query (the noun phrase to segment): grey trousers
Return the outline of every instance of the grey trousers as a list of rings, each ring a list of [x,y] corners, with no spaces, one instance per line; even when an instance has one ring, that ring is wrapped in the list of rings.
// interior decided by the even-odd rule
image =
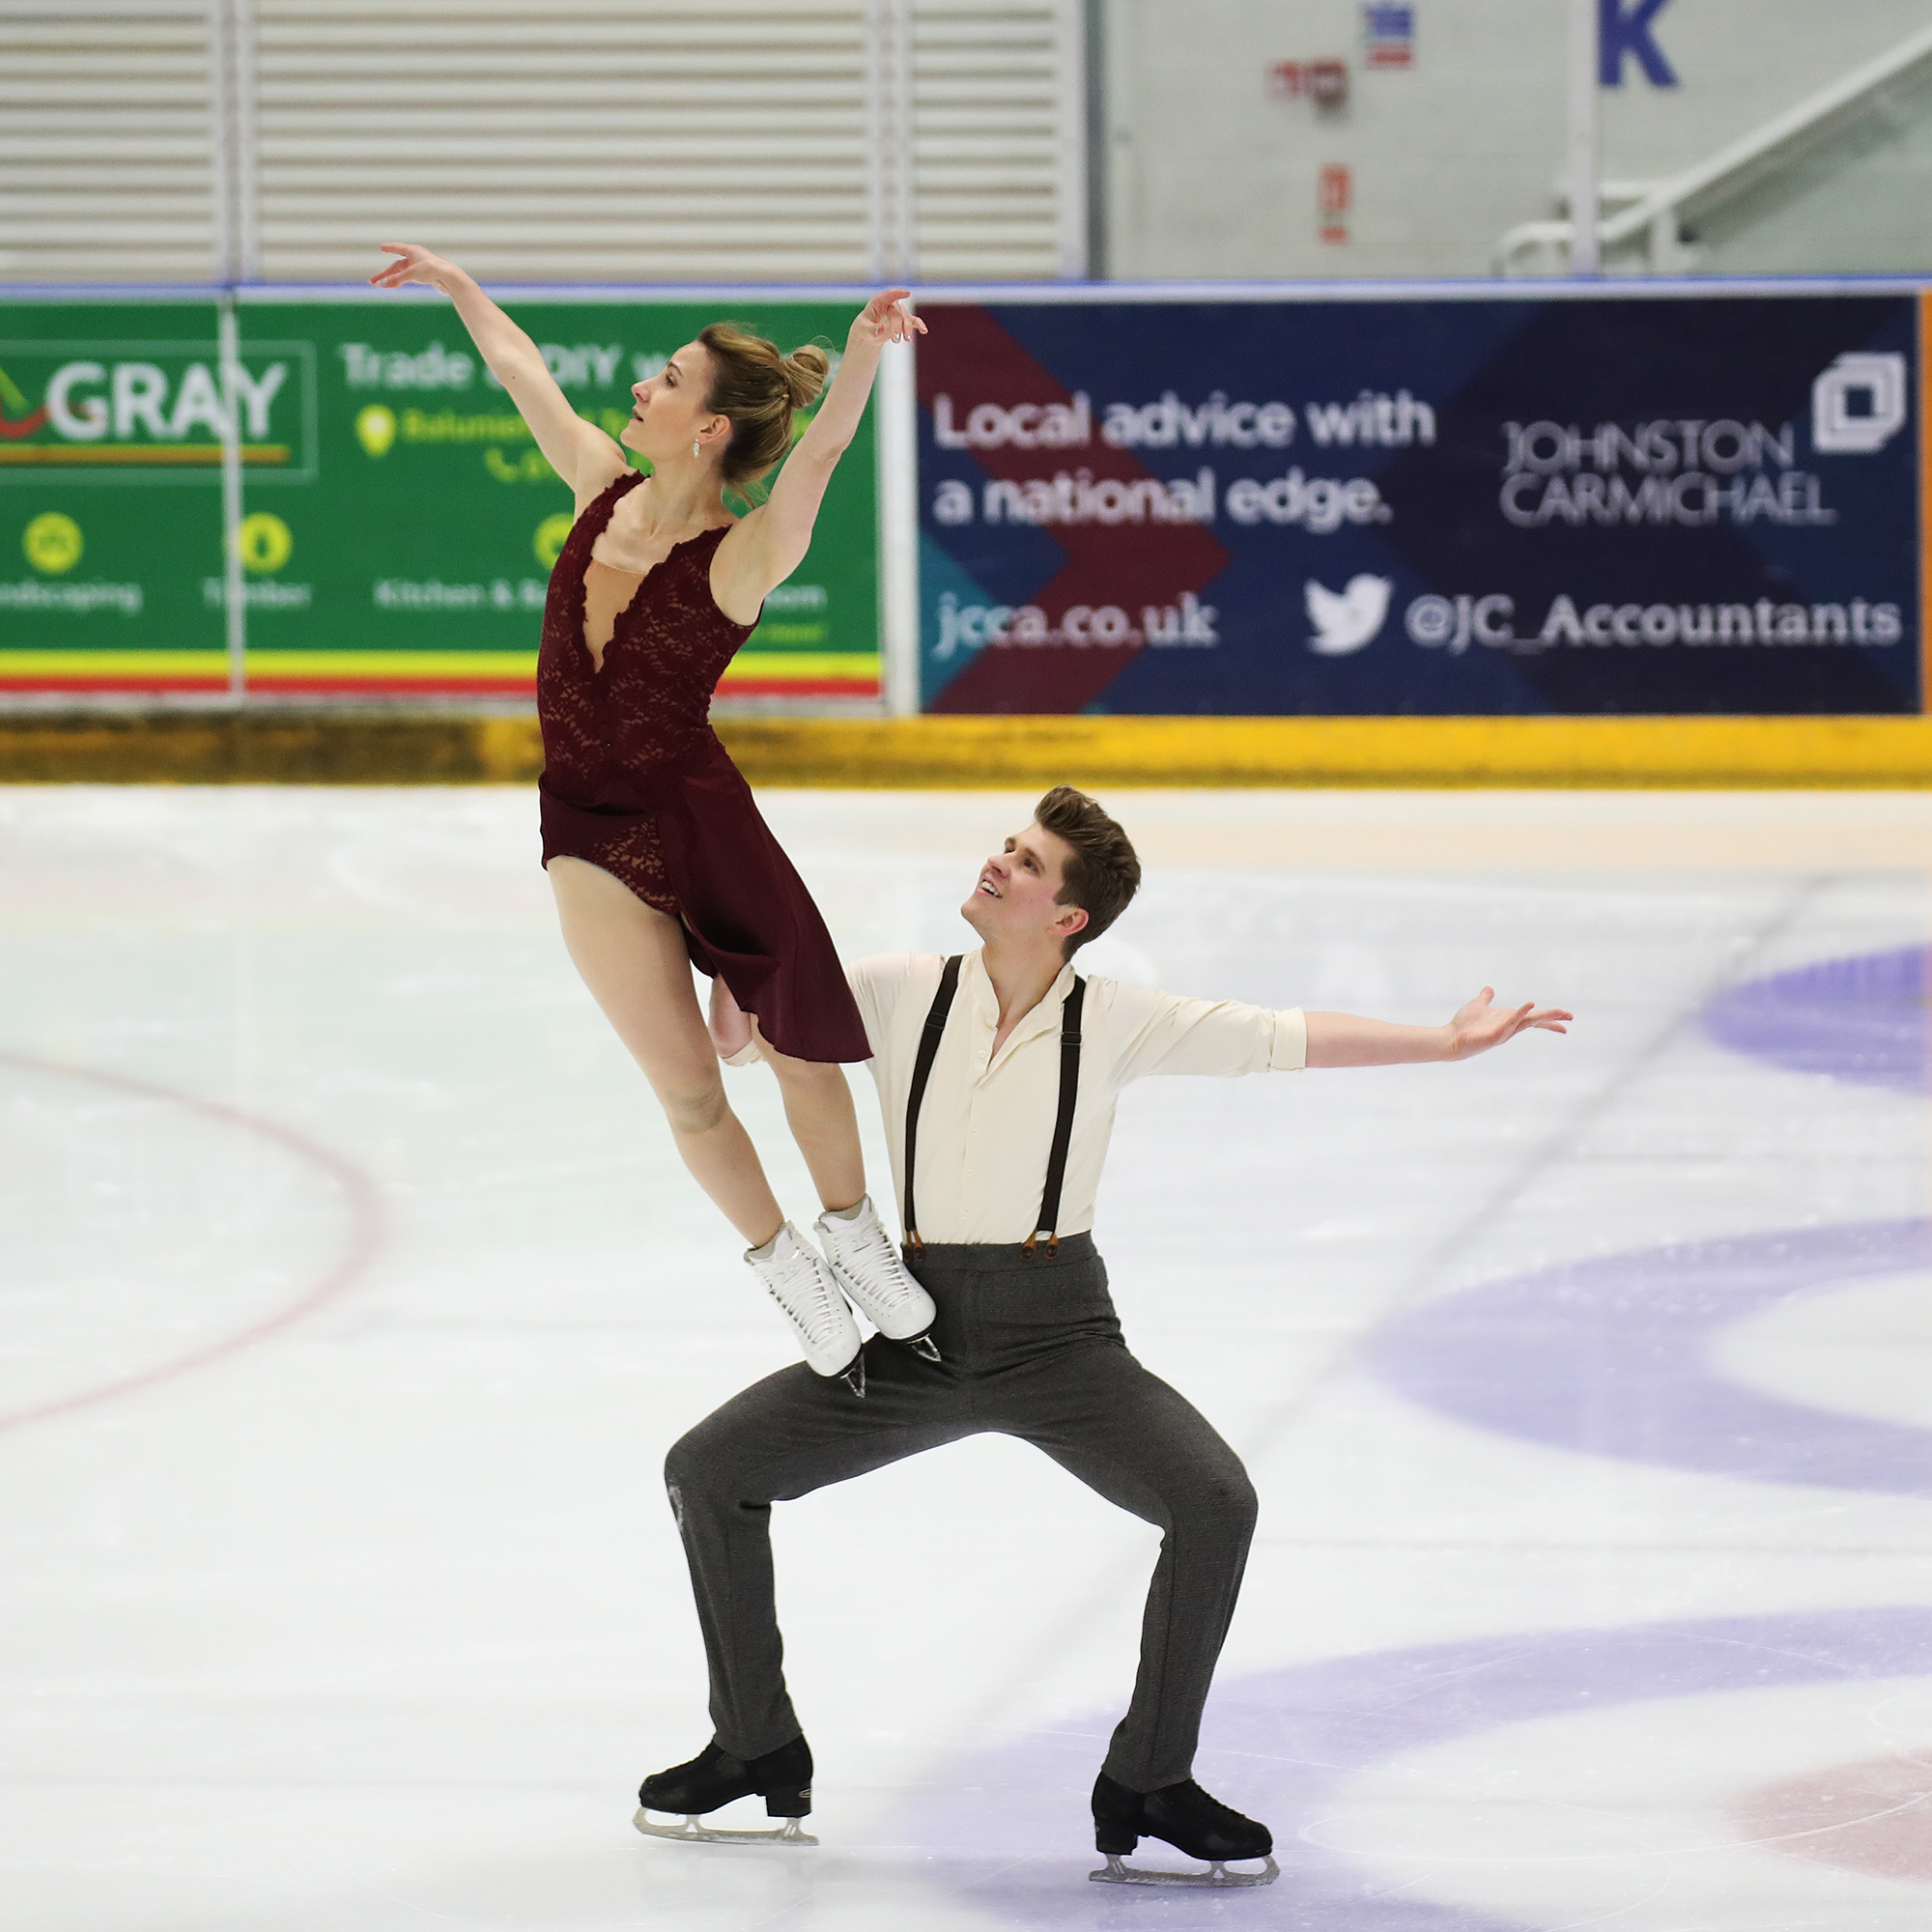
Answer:
[[[914,1271],[937,1303],[937,1366],[879,1337],[867,1344],[867,1398],[798,1364],[758,1381],[700,1422],[669,1451],[666,1481],[686,1550],[709,1664],[710,1709],[718,1744],[740,1759],[763,1755],[802,1732],[783,1682],[769,1535],[770,1506],[978,1433],[1004,1433],[1034,1444],[1099,1494],[1164,1532],[1147,1602],[1137,1684],[1103,1768],[1130,1790],[1149,1791],[1189,1777],[1203,1706],[1238,1592],[1255,1519],[1255,1495],[1240,1461],[1198,1411],[1128,1353],[1091,1236],[1064,1237],[1057,1260],[1024,1261],[1015,1246],[929,1245]]]

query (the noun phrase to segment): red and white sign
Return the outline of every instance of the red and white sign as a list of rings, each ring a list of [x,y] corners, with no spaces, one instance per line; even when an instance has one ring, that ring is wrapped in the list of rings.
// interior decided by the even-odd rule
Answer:
[[[1348,217],[1352,202],[1352,170],[1346,164],[1323,164],[1318,175],[1318,207],[1321,240],[1325,242],[1346,243],[1349,240]]]
[[[1268,70],[1267,84],[1270,97],[1279,99],[1309,99],[1321,108],[1338,107],[1346,103],[1349,92],[1349,72],[1346,63],[1338,59],[1325,58],[1310,61],[1288,61],[1275,63]]]

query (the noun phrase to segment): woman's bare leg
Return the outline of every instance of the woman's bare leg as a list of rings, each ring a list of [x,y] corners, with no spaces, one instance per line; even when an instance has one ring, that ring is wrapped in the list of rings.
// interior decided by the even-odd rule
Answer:
[[[837,1063],[815,1063],[790,1058],[774,1050],[752,1016],[751,1023],[763,1055],[779,1080],[788,1123],[810,1173],[824,1208],[838,1211],[855,1206],[865,1194],[864,1164],[854,1104],[844,1068]]]
[[[728,1064],[741,1064],[737,1057],[753,1044],[753,1035],[750,1018],[739,1006],[721,975],[713,979],[709,997],[708,1029],[718,1057]]]
[[[614,877],[587,862],[560,856],[550,861],[549,870],[567,951],[588,989],[649,1081],[662,1104],[685,1166],[750,1245],[762,1246],[777,1234],[784,1221],[750,1139],[728,1105],[710,1036],[696,1001],[682,929],[675,920],[642,902]]]
[[[853,1101],[842,1067],[836,1064],[807,1062],[780,1054],[764,1037],[753,1018],[743,1011],[722,978],[713,980],[707,1027],[718,1056],[728,1061],[755,1037],[761,1054],[779,1078],[789,1125],[812,1176],[823,1207],[836,1211],[855,1206],[865,1193],[864,1166]]]

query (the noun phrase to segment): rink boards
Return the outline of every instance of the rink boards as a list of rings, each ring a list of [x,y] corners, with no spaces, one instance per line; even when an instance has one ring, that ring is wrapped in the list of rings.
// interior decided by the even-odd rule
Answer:
[[[528,698],[549,573],[571,524],[572,498],[446,305],[337,291],[254,292],[237,302],[205,289],[147,301],[108,298],[0,302],[0,512],[11,555],[0,571],[0,690],[44,693],[250,692],[276,696]],[[840,464],[822,509],[810,563],[777,591],[724,681],[726,696],[875,699],[879,690],[874,440],[867,425]],[[587,299],[581,291],[548,290],[512,304],[578,412],[615,438],[631,414],[631,390],[719,312],[708,302]],[[791,348],[807,340],[841,341],[853,305],[769,290],[732,310]]]
[[[1920,718],[1273,718],[1049,717],[803,718],[737,715],[717,720],[729,753],[754,785],[771,786],[980,789],[1075,783],[1091,786],[1471,786],[1885,789],[1932,784],[1932,720]],[[0,782],[519,783],[533,781],[544,762],[537,723],[526,715],[258,706],[231,709],[16,711],[0,717]]]
[[[1902,717],[1925,710],[1925,298],[1914,284],[1858,281],[942,288],[924,293],[915,382],[889,363],[867,428],[841,463],[807,566],[775,594],[720,695],[807,711],[1163,718]],[[0,693],[528,699],[546,577],[569,520],[569,497],[442,304],[335,289],[14,291],[0,317]],[[499,292],[588,419],[620,429],[629,386],[710,318],[736,314],[782,340],[838,343],[863,290],[781,288],[654,291],[549,287]],[[1445,769],[1429,751],[1397,760],[1411,777]]]

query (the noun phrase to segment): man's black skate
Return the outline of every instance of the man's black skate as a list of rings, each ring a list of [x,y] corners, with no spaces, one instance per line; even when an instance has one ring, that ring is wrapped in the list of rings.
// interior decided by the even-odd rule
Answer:
[[[812,1759],[803,1735],[784,1747],[746,1762],[728,1754],[714,1741],[695,1759],[647,1777],[639,1788],[636,1828],[646,1834],[690,1841],[816,1846],[818,1840],[803,1832],[799,1821],[810,1813]],[[764,1797],[767,1815],[786,1822],[776,1831],[731,1831],[703,1824],[703,1816],[740,1799],[753,1795]],[[657,1824],[647,1815],[653,1811],[684,1815],[681,1825]]]
[[[1168,1886],[1249,1887],[1272,1883],[1279,1875],[1268,1829],[1216,1801],[1190,1778],[1146,1794],[1135,1793],[1102,1773],[1096,1779],[1092,1801],[1097,1850],[1107,1858],[1105,1867],[1089,1874],[1094,1882]],[[1207,1873],[1172,1872],[1132,1867],[1122,1862],[1143,1835],[1160,1839],[1209,1864]],[[1229,1872],[1227,1861],[1258,1860],[1265,1864],[1262,1872]]]

